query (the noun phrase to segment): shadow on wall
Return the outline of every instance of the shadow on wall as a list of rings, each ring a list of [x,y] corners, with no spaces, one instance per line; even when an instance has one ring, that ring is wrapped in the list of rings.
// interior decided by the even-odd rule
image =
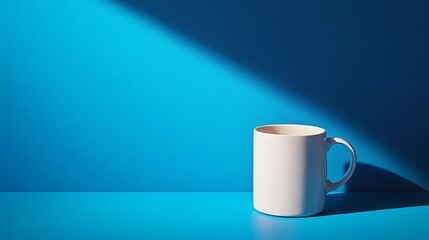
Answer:
[[[355,171],[353,175],[350,179],[346,184],[345,191],[348,192],[377,192],[381,189],[385,192],[424,192],[424,189],[408,180],[401,177],[395,174],[380,168],[366,164],[358,163]],[[348,168],[348,165],[345,165],[344,172],[346,172]]]
[[[114,0],[135,11],[150,16],[212,51],[235,62],[239,65],[268,79],[270,84],[281,89],[292,91],[371,137],[418,169],[429,171],[426,150],[426,137],[429,133],[429,116],[426,112],[429,98],[429,67],[429,14],[429,1],[423,1],[387,0],[343,1],[269,1],[257,0],[209,1],[187,0],[170,1],[164,0]],[[372,174],[370,179],[374,179],[377,174]],[[365,172],[367,167],[361,167]]]

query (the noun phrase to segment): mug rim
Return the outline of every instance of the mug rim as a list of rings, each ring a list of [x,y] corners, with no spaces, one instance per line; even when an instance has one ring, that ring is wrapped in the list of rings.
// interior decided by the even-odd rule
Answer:
[[[266,125],[262,125],[255,128],[254,127],[254,132],[257,133],[270,135],[277,136],[296,137],[317,136],[321,135],[326,134],[326,130],[323,128],[317,126],[301,124],[270,124]],[[306,131],[302,130],[303,131],[297,130],[302,133],[291,133],[273,132],[275,131],[269,132],[268,128],[275,128],[273,127],[282,128],[295,128],[306,129],[304,130]],[[266,128],[267,128],[265,131],[262,130]]]

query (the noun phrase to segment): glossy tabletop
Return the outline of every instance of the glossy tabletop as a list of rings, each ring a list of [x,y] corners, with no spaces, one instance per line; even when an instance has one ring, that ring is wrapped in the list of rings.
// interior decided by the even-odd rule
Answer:
[[[0,239],[366,239],[429,239],[429,193],[341,193],[328,195],[326,211],[316,216],[301,218],[284,218],[265,215],[254,210],[252,204],[252,192],[191,192],[187,193],[169,192],[155,192],[91,193],[87,192],[63,193],[46,192],[42,193],[21,193],[0,193]]]

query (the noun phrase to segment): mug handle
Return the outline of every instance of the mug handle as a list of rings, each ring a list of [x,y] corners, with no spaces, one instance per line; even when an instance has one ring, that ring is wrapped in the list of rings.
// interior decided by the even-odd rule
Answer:
[[[333,182],[328,179],[326,180],[327,192],[329,192],[338,188],[342,185],[348,181],[353,174],[355,170],[357,161],[357,157],[354,149],[351,144],[350,144],[345,140],[341,138],[335,137],[333,138],[326,138],[326,144],[327,150],[328,152],[332,145],[337,144],[342,144],[346,146],[350,151],[352,156],[351,163],[347,171],[341,180],[337,181],[338,182]]]

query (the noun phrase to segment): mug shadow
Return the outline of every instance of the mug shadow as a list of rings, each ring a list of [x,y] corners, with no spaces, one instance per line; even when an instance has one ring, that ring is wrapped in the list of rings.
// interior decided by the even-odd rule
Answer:
[[[306,217],[281,217],[264,214],[254,210],[252,217],[252,222],[256,237],[262,239],[284,239],[285,236],[305,234],[308,230],[308,223],[313,223],[323,221],[323,217],[332,216],[340,216],[343,214],[354,214],[362,212],[379,211],[385,210],[429,205],[429,193],[415,192],[378,193],[372,192],[367,193],[361,192],[349,192],[347,193],[336,193],[327,195],[325,211],[317,215]]]
[[[380,168],[366,164],[358,163],[355,173],[352,177],[346,184],[346,193],[333,193],[327,195],[326,202],[325,211],[317,216],[321,216],[371,211],[408,207],[429,205],[429,194],[424,189],[408,180],[390,172]],[[379,191],[383,188],[383,192]]]
[[[328,194],[326,201],[325,211],[316,216],[322,216],[342,214],[362,212],[391,209],[400,208],[429,205],[429,194],[425,193],[398,193],[400,192],[392,193],[346,193]]]

